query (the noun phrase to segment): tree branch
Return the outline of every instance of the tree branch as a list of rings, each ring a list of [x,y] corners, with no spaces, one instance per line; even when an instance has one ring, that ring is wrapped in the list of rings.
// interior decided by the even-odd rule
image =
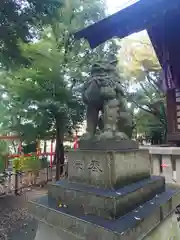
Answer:
[[[153,80],[149,75],[149,73],[147,73],[147,76],[146,76],[148,81],[155,90],[160,95],[159,87],[158,84],[156,83],[156,81]],[[157,86],[155,87],[155,86]],[[156,88],[156,87],[158,87]]]

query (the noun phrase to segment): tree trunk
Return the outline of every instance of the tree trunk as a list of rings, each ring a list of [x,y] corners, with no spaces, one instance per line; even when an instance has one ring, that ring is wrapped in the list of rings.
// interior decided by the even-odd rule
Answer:
[[[63,141],[64,139],[63,128],[61,128],[59,122],[57,122],[56,127],[56,180],[57,182],[60,178],[60,176],[63,172],[64,164],[64,148]]]
[[[44,149],[43,150],[45,154],[47,151],[47,142],[48,141],[44,140]]]

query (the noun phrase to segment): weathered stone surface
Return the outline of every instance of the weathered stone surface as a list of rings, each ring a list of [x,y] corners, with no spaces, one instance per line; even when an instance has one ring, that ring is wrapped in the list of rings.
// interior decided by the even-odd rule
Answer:
[[[41,222],[39,222],[38,228],[35,239],[33,240],[51,240],[49,239],[56,240],[80,240],[76,236],[69,233],[66,231],[65,233],[64,231],[57,228],[58,227],[48,226],[48,225]]]
[[[114,56],[116,60],[111,62],[105,62],[101,60],[99,63],[95,63],[92,67],[91,74],[90,78],[86,81],[83,87],[82,92],[82,98],[84,102],[87,106],[87,133],[81,137],[84,139],[98,138],[99,140],[113,138],[115,137],[119,139],[128,139],[132,137],[132,116],[129,114],[127,114],[127,106],[122,86],[120,81],[120,77],[117,71],[117,60],[115,56]],[[99,112],[101,115],[100,117]]]
[[[110,151],[106,152],[102,151],[92,151],[78,150],[68,152],[68,181],[74,182],[81,183],[97,187],[104,188],[108,188],[115,189],[137,181],[142,180],[150,176],[150,161],[148,151],[144,150],[130,151],[125,152],[115,151]]]
[[[160,160],[160,156],[158,155],[151,155],[151,159],[152,169],[152,174],[155,175],[159,176],[160,174],[160,164],[161,164]]]
[[[167,183],[171,183],[173,179],[173,175],[172,162],[172,156],[170,155],[162,155],[162,163],[167,165],[167,167],[162,168],[162,174],[165,178]]]
[[[86,216],[79,214],[70,214],[68,208],[58,208],[58,202],[51,200],[46,197],[34,202],[29,202],[29,209],[32,215],[42,222],[46,224],[53,225],[53,228],[63,230],[63,232],[67,232],[75,236],[75,239],[87,239],[110,240],[108,239],[117,240],[130,240],[141,239],[158,226],[166,217],[169,214],[174,210],[173,205],[174,204],[170,204],[169,210],[165,206],[167,202],[173,202],[174,199],[180,199],[180,190],[174,189],[168,189],[163,193],[161,194],[130,212],[124,216],[116,220],[112,221],[108,220],[104,220],[100,217]],[[163,214],[165,209],[165,214]],[[62,239],[65,240],[66,238]]]
[[[151,177],[149,179],[132,184],[120,189],[116,190],[107,190],[99,189],[91,187],[85,187],[81,184],[69,183],[66,181],[62,180],[55,184],[49,187],[48,195],[52,198],[63,204],[67,205],[69,209],[73,212],[81,212],[86,215],[88,214],[93,215],[100,216],[106,219],[115,219],[121,215],[123,215],[132,210],[140,204],[142,204],[152,198],[157,194],[162,193],[165,189],[165,181],[163,177]]]
[[[171,240],[175,240],[180,239],[180,230],[179,225],[177,221],[177,217],[175,214],[171,214],[165,221],[161,222],[160,225],[147,235],[143,240],[167,240],[165,239]],[[51,239],[56,240],[78,240],[80,239],[73,235],[72,235],[57,228],[51,226],[51,227],[44,223],[39,223],[38,230],[36,235],[35,240],[47,240]],[[91,235],[85,240],[92,240]]]
[[[147,235],[143,240],[167,240],[165,239],[171,240],[175,240],[180,239],[180,230],[179,225],[177,221],[177,216],[174,214],[172,214],[164,221],[160,223],[160,225]],[[38,228],[37,234],[36,235],[35,240],[47,240],[51,239],[56,240],[78,240],[80,239],[75,236],[70,234],[67,231],[65,232],[57,228],[51,226],[51,227],[44,223],[41,223],[40,221]],[[92,240],[91,235],[85,240]]]
[[[164,240],[168,239],[169,240],[173,240],[180,239],[180,230],[179,225],[177,221],[177,216],[174,214],[172,214],[163,222],[153,231],[144,238],[144,240]]]
[[[80,140],[79,143],[79,148],[82,150],[91,150],[114,151],[129,151],[138,150],[138,144],[136,141],[130,140],[118,140],[114,138],[115,139],[107,139],[99,141],[94,138],[95,139],[87,140]]]

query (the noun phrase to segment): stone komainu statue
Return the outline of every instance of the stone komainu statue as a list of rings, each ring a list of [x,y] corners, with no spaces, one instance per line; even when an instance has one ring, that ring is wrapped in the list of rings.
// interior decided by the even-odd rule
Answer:
[[[125,100],[122,88],[120,83],[120,79],[116,69],[117,61],[113,61],[109,63],[105,62],[100,62],[93,65],[90,78],[84,85],[83,92],[83,100],[87,107],[87,138],[90,138],[94,136],[98,136],[102,138],[110,138],[117,137],[122,139],[126,139],[131,136],[132,132],[132,119],[127,113],[125,105]],[[99,128],[100,134],[98,135],[97,132],[98,126]]]

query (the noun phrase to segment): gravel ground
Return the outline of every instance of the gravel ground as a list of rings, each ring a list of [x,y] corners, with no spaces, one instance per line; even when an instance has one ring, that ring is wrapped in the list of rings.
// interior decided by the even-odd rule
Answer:
[[[23,239],[30,240],[34,240],[37,228],[37,222],[33,218],[29,216],[27,209],[27,200],[37,198],[46,194],[46,190],[38,189],[34,189],[32,190],[25,193],[24,192],[22,196],[8,196],[1,198],[0,199],[0,240],[18,240]]]

